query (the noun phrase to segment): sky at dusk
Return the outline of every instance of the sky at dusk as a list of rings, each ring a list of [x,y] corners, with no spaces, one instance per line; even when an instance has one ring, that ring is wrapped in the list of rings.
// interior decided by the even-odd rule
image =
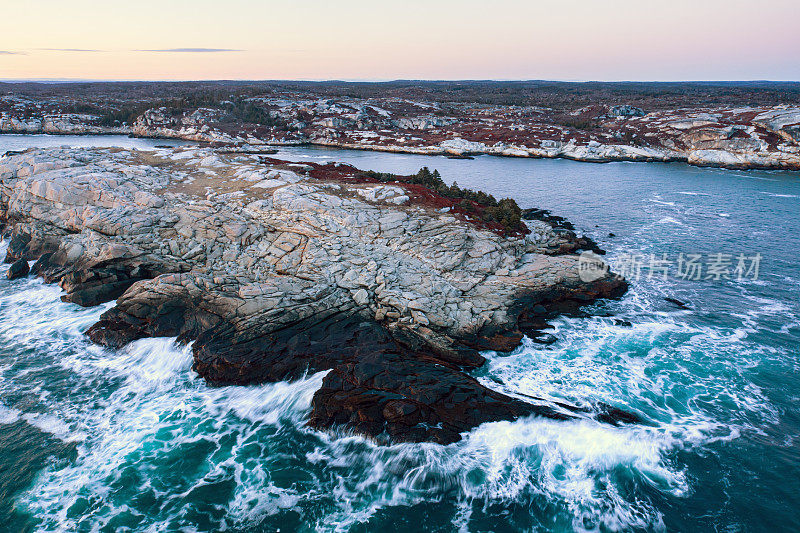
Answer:
[[[413,0],[382,2],[371,0],[305,1],[116,0],[2,0],[4,25],[0,37],[0,79],[143,79],[147,80],[240,79],[338,79],[355,80],[430,79],[672,80],[800,80],[800,1],[796,0],[617,0],[487,1]]]

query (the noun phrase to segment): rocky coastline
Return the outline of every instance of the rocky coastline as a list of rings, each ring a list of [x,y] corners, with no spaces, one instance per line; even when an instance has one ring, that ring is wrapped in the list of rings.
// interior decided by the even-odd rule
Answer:
[[[135,108],[129,122],[111,121],[98,114],[68,112],[67,106],[14,97],[0,97],[0,133],[42,133],[58,135],[124,134],[140,137],[186,140],[251,151],[268,150],[270,146],[303,145],[455,157],[486,154],[504,157],[558,158],[597,163],[617,161],[644,162],[683,162],[691,165],[737,169],[771,169],[800,170],[800,109],[797,105],[723,106],[648,111],[629,105],[590,105],[564,112],[538,107],[484,105],[417,101],[400,98],[324,98],[312,94],[282,93],[249,98],[232,112],[222,104],[179,109],[168,107]]]
[[[310,146],[416,155],[441,156],[466,160],[473,156],[488,155],[499,157],[542,159],[561,159],[589,163],[635,162],[684,163],[692,166],[736,170],[800,170],[800,157],[795,154],[748,153],[744,154],[724,149],[685,151],[662,150],[651,148],[645,150],[640,147],[619,144],[607,145],[594,144],[585,146],[570,144],[554,149],[532,149],[516,146],[482,146],[465,149],[436,146],[413,147],[393,145],[381,145],[341,142],[331,139],[284,140],[207,136],[162,131],[143,134],[128,127],[105,128],[101,127],[61,128],[12,128],[0,129],[0,134],[47,135],[125,135],[135,138],[194,141],[201,145],[209,145],[235,152],[271,153],[273,147],[290,146]]]
[[[144,337],[177,336],[180,342],[193,342],[194,370],[213,385],[250,384],[300,378],[308,372],[329,371],[313,399],[309,425],[322,429],[342,428],[386,442],[415,441],[456,442],[464,431],[485,422],[537,415],[561,420],[589,416],[608,423],[635,423],[639,418],[606,405],[572,406],[531,398],[511,397],[489,389],[467,373],[485,363],[480,350],[514,350],[526,333],[536,333],[550,316],[602,298],[617,298],[628,288],[625,280],[606,271],[590,282],[580,279],[578,252],[597,246],[567,230],[564,220],[536,210],[525,212],[524,230],[509,230],[474,218],[474,210],[459,211],[456,201],[403,179],[381,181],[348,166],[290,163],[253,154],[221,153],[210,148],[159,149],[149,152],[111,148],[81,149],[54,148],[7,154],[0,159],[0,220],[9,245],[5,261],[12,264],[10,276],[25,276],[32,260],[31,274],[63,287],[65,301],[87,306],[116,301],[86,333],[92,341],[115,348]]]

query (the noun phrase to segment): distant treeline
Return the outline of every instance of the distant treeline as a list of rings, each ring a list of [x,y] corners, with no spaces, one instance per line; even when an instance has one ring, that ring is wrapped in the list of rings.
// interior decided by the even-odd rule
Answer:
[[[268,95],[277,91],[288,91],[334,97],[370,98],[375,97],[396,97],[441,102],[453,102],[546,107],[561,111],[571,111],[591,104],[612,105],[626,103],[650,111],[688,107],[800,104],[800,83],[759,81],[745,82],[582,82],[526,81],[435,81],[402,80],[387,82],[349,82],[337,81],[315,82],[274,80],[268,81],[138,82],[29,83],[0,83],[0,91],[37,98],[61,98],[95,102],[99,104],[168,101],[175,107],[208,106],[232,96],[241,97]]]

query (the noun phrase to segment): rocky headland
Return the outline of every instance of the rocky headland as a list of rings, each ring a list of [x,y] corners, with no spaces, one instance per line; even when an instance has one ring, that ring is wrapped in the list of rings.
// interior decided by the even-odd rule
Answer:
[[[298,378],[309,372],[329,370],[314,398],[309,424],[322,429],[341,427],[384,441],[456,442],[462,433],[483,422],[537,415],[558,419],[591,416],[610,423],[636,422],[636,417],[608,406],[573,406],[532,398],[509,397],[486,387],[467,373],[485,363],[480,350],[510,351],[554,314],[600,298],[620,296],[627,282],[607,272],[588,282],[580,279],[578,251],[595,245],[563,227],[563,220],[534,210],[521,223],[518,216],[494,222],[478,196],[447,197],[408,178],[365,173],[346,165],[289,163],[253,154],[225,154],[209,148],[144,151],[57,148],[5,154],[0,160],[0,219],[9,245],[5,261],[12,264],[11,276],[25,276],[29,261],[35,261],[30,272],[64,288],[63,300],[85,306],[116,301],[86,333],[96,343],[115,348],[144,337],[175,336],[182,342],[193,342],[194,370],[211,384],[249,384]]]

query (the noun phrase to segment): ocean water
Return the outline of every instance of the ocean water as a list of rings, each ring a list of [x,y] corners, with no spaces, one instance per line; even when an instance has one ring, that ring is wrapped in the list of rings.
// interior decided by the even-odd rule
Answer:
[[[59,301],[60,289],[32,278],[10,281],[0,275],[0,530],[15,531],[701,531],[795,531],[800,529],[800,272],[800,173],[701,169],[681,164],[602,163],[478,157],[474,160],[293,147],[278,155],[297,160],[337,160],[376,170],[409,173],[424,165],[439,169],[445,180],[515,198],[522,207],[551,208],[597,239],[619,266],[632,256],[729,255],[761,256],[758,276],[695,280],[642,273],[622,300],[594,304],[592,317],[552,320],[555,343],[546,347],[527,341],[512,354],[486,354],[490,362],[474,375],[488,386],[512,394],[529,394],[581,404],[603,401],[640,414],[648,423],[618,428],[592,421],[558,422],[536,419],[484,424],[453,445],[415,444],[377,446],[360,437],[312,431],[303,425],[324,372],[295,381],[250,387],[209,387],[191,371],[191,350],[168,339],[145,339],[116,352],[91,345],[81,334],[108,306],[87,309]],[[34,143],[111,145],[112,138],[2,136],[0,151]],[[164,144],[123,138],[112,143],[143,143]],[[685,310],[664,298],[686,302]]]

